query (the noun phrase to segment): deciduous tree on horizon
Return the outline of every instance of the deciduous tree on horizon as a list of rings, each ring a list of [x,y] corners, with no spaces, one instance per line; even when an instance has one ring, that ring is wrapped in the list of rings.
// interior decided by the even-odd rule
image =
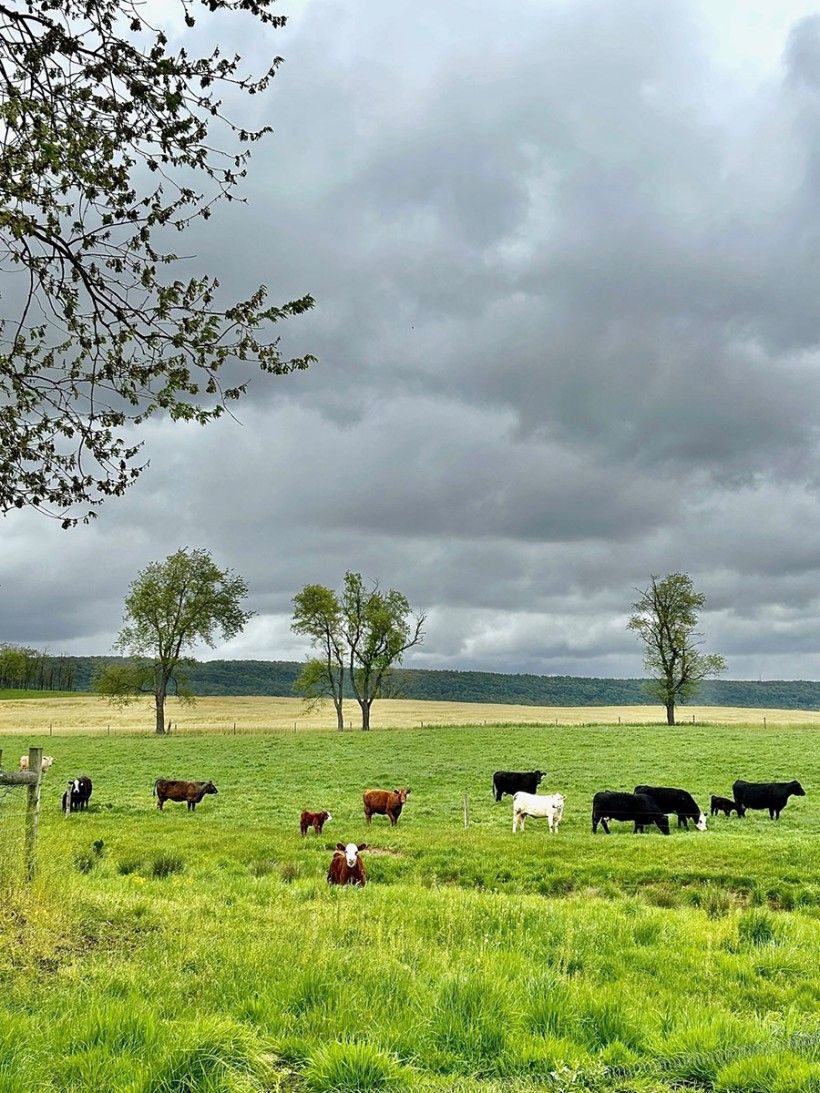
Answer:
[[[725,660],[721,655],[701,653],[701,635],[697,632],[698,612],[706,602],[705,594],[696,592],[689,574],[675,572],[662,579],[653,575],[647,588],[640,591],[639,599],[632,605],[633,611],[627,627],[639,635],[644,643],[644,667],[651,677],[647,684],[648,690],[664,704],[668,725],[675,725],[675,704],[691,699],[702,680],[725,671]]]
[[[384,592],[377,582],[367,583],[361,574],[347,571],[341,595],[321,585],[307,585],[294,598],[293,630],[310,638],[312,646],[322,654],[308,660],[294,686],[310,704],[323,697],[332,697],[337,715],[337,728],[344,728],[342,704],[347,682],[360,707],[363,731],[369,730],[372,705],[376,698],[384,696],[392,668],[401,663],[404,653],[423,641],[424,614],[413,612],[406,597],[392,588]]]
[[[227,640],[240,633],[254,612],[242,610],[241,601],[247,596],[247,585],[243,579],[229,570],[219,570],[207,549],[180,549],[162,562],[149,564],[132,583],[125,601],[123,627],[115,645],[131,659],[106,666],[94,679],[94,689],[117,705],[126,706],[143,695],[154,695],[157,734],[166,732],[164,709],[169,690],[182,699],[193,701],[184,669],[191,664],[189,651],[199,644],[215,647],[217,635]]]

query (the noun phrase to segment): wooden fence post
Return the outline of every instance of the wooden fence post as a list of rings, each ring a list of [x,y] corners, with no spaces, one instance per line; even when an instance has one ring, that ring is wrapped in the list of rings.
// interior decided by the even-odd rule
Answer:
[[[469,828],[469,797],[466,791],[463,794],[464,825],[465,829]]]
[[[36,871],[36,847],[38,830],[40,803],[40,791],[42,775],[42,748],[30,747],[28,755],[29,761],[29,772],[36,775],[36,779],[33,784],[29,784],[27,790],[27,801],[25,827],[25,850],[27,879],[30,883],[34,878]]]

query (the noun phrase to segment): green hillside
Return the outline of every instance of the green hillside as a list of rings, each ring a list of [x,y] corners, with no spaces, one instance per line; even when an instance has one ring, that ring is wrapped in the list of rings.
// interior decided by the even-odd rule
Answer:
[[[658,704],[647,696],[642,680],[441,670],[398,669],[393,676],[400,696],[411,699],[563,706],[627,705],[650,705]],[[215,660],[199,662],[190,672],[194,693],[201,695],[255,695],[288,696],[293,694],[292,685],[301,669],[299,661],[235,661]],[[748,681],[714,680],[703,685],[697,699],[701,704],[758,708],[820,709],[820,681]],[[65,658],[72,663],[75,690],[89,691],[93,670],[116,657]]]

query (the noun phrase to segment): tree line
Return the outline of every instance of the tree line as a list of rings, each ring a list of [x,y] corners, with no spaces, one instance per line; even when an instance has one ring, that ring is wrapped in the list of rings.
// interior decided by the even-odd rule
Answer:
[[[69,691],[74,689],[76,665],[73,657],[54,656],[36,649],[12,644],[2,644],[0,648],[0,689],[12,689],[50,691]]]

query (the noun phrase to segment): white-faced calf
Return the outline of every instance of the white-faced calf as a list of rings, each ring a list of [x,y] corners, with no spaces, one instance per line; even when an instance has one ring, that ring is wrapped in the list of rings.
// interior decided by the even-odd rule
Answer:
[[[354,885],[363,887],[366,883],[366,874],[364,864],[359,855],[363,851],[367,849],[367,844],[343,844],[339,842],[330,864],[327,877],[328,883],[334,885]]]

